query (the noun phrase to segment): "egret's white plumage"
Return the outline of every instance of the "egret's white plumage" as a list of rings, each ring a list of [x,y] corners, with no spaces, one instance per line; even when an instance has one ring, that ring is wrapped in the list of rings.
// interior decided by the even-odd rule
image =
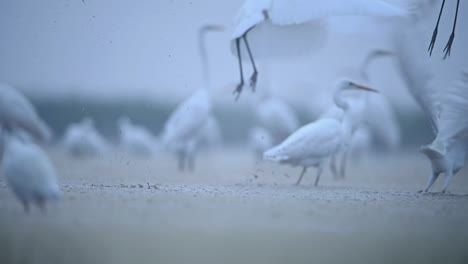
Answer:
[[[220,125],[218,121],[215,117],[211,115],[205,123],[200,133],[200,137],[198,140],[198,147],[202,149],[213,149],[222,145],[223,139],[222,133]]]
[[[31,134],[36,139],[42,141],[47,141],[51,139],[52,133],[47,125],[38,115],[33,105],[24,95],[14,88],[7,85],[0,84],[0,124],[7,129],[20,128]]]
[[[149,130],[142,126],[134,124],[128,117],[123,117],[118,120],[119,140],[121,147],[130,152],[134,154],[146,156],[152,155],[156,151],[158,142],[156,138]]]
[[[349,89],[369,89],[349,81],[341,81],[334,96],[335,103],[341,108],[345,110],[345,114],[342,120],[331,119],[327,118],[321,119],[300,128],[279,145],[265,152],[264,159],[290,164],[294,166],[302,166],[303,170],[297,182],[299,184],[308,167],[317,167],[318,171],[315,183],[317,186],[322,170],[323,166],[326,160],[340,148],[342,144],[349,144],[349,137],[351,136],[350,117],[347,112],[353,106],[342,98],[342,91]]]
[[[420,33],[417,28],[418,22],[414,17],[408,23],[404,23],[396,29],[398,34],[394,37],[396,46],[398,66],[410,92],[422,108],[430,121],[434,132],[436,136],[432,143],[422,147],[422,152],[430,159],[432,166],[432,174],[429,178],[428,183],[424,190],[427,192],[441,173],[445,173],[446,177],[442,193],[446,191],[450,183],[453,176],[465,165],[468,147],[468,72],[464,72],[461,77],[455,84],[441,85],[437,85],[433,72],[426,60],[427,58],[420,48],[424,43]]]
[[[199,31],[199,44],[204,80],[204,85],[200,88],[191,96],[180,104],[177,107],[171,114],[166,122],[162,136],[162,142],[168,150],[172,151],[177,155],[179,164],[179,169],[184,170],[187,166],[189,170],[193,169],[195,154],[202,132],[212,113],[212,100],[208,90],[210,87],[210,82],[208,66],[204,41],[205,33],[212,31],[220,31],[221,27],[209,25],[202,27]]]
[[[321,1],[299,0],[246,0],[240,9],[236,18],[234,28],[232,35],[232,44],[236,46],[235,50],[239,60],[239,65],[241,76],[240,84],[236,88],[235,92],[240,95],[244,83],[240,49],[240,39],[243,39],[251,62],[253,67],[253,73],[250,79],[251,86],[255,87],[257,76],[257,69],[253,58],[255,54],[250,48],[246,35],[256,34],[254,29],[265,22],[278,27],[288,27],[292,32],[295,25],[299,26],[331,16],[343,16],[347,15],[368,16],[397,16],[406,14],[401,10],[385,1],[377,0],[370,1],[364,0],[341,0]],[[262,44],[262,50],[267,52],[271,50],[269,46]],[[310,31],[304,31],[302,35],[312,34]],[[272,55],[278,51],[271,51]],[[248,32],[252,30],[252,34]]]
[[[66,151],[72,155],[78,157],[97,156],[105,154],[108,150],[109,146],[105,139],[103,138],[94,126],[94,122],[91,118],[87,117],[78,123],[69,125],[65,132],[62,140],[62,144]]]
[[[29,211],[30,203],[35,204],[45,211],[45,203],[50,200],[56,199],[60,196],[60,191],[56,173],[53,165],[44,151],[32,141],[28,141],[27,138],[23,138],[15,133],[3,132],[3,138],[5,146],[2,164],[2,174],[4,175],[9,186],[23,205],[26,212]]]
[[[260,127],[256,126],[256,127],[251,128],[248,134],[248,144],[249,148],[253,150],[256,155],[257,159],[260,160],[263,158],[263,153],[267,150],[274,146],[273,139],[273,138],[270,134],[266,128]]]

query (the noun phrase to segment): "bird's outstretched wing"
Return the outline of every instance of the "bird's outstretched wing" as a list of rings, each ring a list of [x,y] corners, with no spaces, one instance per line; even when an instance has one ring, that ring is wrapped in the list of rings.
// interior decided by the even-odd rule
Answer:
[[[271,7],[268,13],[269,17],[274,24],[281,25],[301,24],[309,21],[332,16],[346,16],[350,15],[363,16],[400,16],[405,15],[405,11],[382,0],[333,0],[321,1],[299,0],[276,0],[272,2]]]
[[[439,129],[439,138],[449,139],[458,138],[468,139],[468,70],[465,70],[462,74],[461,78],[456,81],[454,85],[450,85],[446,87],[441,87],[438,98],[439,106],[439,112],[437,117],[437,122]]]

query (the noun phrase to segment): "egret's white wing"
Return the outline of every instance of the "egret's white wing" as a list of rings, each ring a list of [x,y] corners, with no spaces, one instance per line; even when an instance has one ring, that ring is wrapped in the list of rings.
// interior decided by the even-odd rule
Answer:
[[[418,28],[418,21],[413,18],[399,24],[395,31],[395,37],[394,35],[397,61],[401,75],[409,91],[413,97],[421,107],[436,133],[438,128],[436,119],[438,107],[437,100],[438,89],[434,84],[434,76],[433,71],[430,66],[429,58],[426,51],[426,40],[423,38],[422,33]]]
[[[341,126],[339,122],[333,119],[322,119],[302,127],[291,135],[281,144],[269,150],[265,153],[265,157],[275,160],[288,160],[321,158],[328,155],[336,150],[340,143],[341,137]]]
[[[439,130],[438,137],[444,139],[459,138],[468,139],[468,71],[465,71],[460,79],[455,84],[445,88],[445,89],[441,88],[439,99],[440,104],[438,117],[436,117]]]
[[[233,39],[237,38],[241,36],[248,30],[261,22],[265,19],[263,12],[263,10],[268,10],[271,5],[272,0],[247,0],[241,7],[235,19],[234,28],[232,36]]]
[[[319,19],[332,16],[346,16],[350,15],[363,16],[400,16],[405,15],[404,11],[384,1],[380,0],[318,0],[314,1],[308,0],[272,0],[271,7],[268,11],[269,17],[274,24],[279,25],[283,25],[300,24]]]

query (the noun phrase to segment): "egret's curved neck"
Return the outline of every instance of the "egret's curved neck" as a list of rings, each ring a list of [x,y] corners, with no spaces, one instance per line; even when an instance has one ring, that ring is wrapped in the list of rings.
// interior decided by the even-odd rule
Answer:
[[[339,88],[335,93],[333,99],[334,99],[334,103],[341,109],[346,113],[350,106],[348,102],[342,98],[342,93],[344,89],[345,88]]]
[[[201,59],[202,72],[203,76],[203,86],[206,90],[210,87],[211,83],[210,84],[209,67],[209,63],[208,63],[206,47],[205,39],[206,33],[209,31],[205,28],[203,28],[199,30],[198,35],[198,39],[199,51]]]

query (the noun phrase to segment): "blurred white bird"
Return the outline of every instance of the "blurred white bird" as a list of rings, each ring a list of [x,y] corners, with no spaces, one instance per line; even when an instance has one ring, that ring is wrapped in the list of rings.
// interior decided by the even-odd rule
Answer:
[[[166,122],[162,136],[162,142],[166,148],[176,154],[178,161],[178,166],[180,170],[193,170],[195,154],[200,136],[203,130],[211,115],[212,105],[212,101],[208,91],[211,87],[209,75],[208,63],[206,55],[205,40],[205,33],[216,31],[221,31],[223,27],[212,25],[203,26],[199,31],[199,44],[202,66],[204,83],[202,87],[196,91],[193,95],[180,104],[171,114]]]
[[[80,122],[75,124],[71,124],[65,131],[62,141],[63,146],[67,152],[76,157],[86,157],[99,156],[105,154],[109,150],[109,146],[105,139],[101,136],[94,126],[94,121],[90,117],[86,117]]]
[[[155,136],[153,136],[151,132],[144,127],[135,124],[127,117],[122,117],[118,120],[119,138],[120,144],[123,149],[137,155],[146,156],[150,156],[154,154],[157,149],[158,142]]]
[[[290,31],[293,25],[300,25],[315,21],[331,16],[355,15],[364,16],[394,16],[403,15],[404,12],[384,1],[378,0],[369,1],[361,0],[331,0],[327,1],[293,0],[246,0],[242,6],[237,16],[232,37],[232,43],[235,43],[239,63],[240,77],[240,82],[234,91],[237,99],[242,91],[244,83],[242,64],[242,58],[240,48],[240,40],[243,39],[253,68],[253,73],[250,79],[250,85],[254,90],[257,79],[257,70],[251,49],[247,40],[247,33],[256,34],[254,29],[265,22],[277,26],[289,26]],[[301,35],[307,35],[306,31]],[[270,47],[262,47],[267,50]]]
[[[219,147],[222,145],[223,139],[221,128],[219,123],[217,119],[212,115],[211,115],[205,123],[199,135],[198,144],[198,148],[207,150],[211,150],[215,148]]]
[[[267,81],[264,85],[263,89],[258,94],[253,103],[255,118],[255,124],[266,129],[272,138],[274,145],[279,144],[281,142],[299,128],[299,120],[294,110],[284,101],[280,98],[273,95]],[[264,77],[267,75],[261,75]]]
[[[52,132],[47,125],[38,115],[32,103],[22,94],[17,90],[7,85],[0,84],[0,123],[7,131],[16,128],[20,128],[28,132],[36,139],[43,142],[46,142],[50,140],[52,136]]]
[[[54,167],[47,155],[41,148],[31,141],[19,134],[15,130],[12,132],[3,131],[3,139],[5,147],[2,163],[2,173],[6,178],[7,183],[23,206],[25,211],[29,213],[30,204],[36,204],[44,212],[46,201],[58,199],[60,195],[60,191],[56,174]]]
[[[344,79],[338,83],[338,88],[334,95],[334,103],[346,112],[341,121],[334,119],[324,118],[309,124],[300,128],[279,145],[265,152],[264,159],[304,167],[296,184],[299,184],[308,167],[317,167],[318,171],[314,185],[317,186],[325,161],[340,148],[342,144],[349,144],[348,138],[351,137],[350,117],[347,112],[352,106],[342,97],[342,93],[347,90],[355,89],[359,89],[367,91],[377,91]]]
[[[422,34],[418,30],[418,22],[414,16],[413,18],[400,24],[395,30],[396,34],[394,38],[397,54],[398,67],[405,82],[411,94],[420,105],[431,124],[436,137],[431,144],[421,148],[422,152],[429,158],[432,164],[432,174],[429,178],[427,185],[423,191],[427,192],[442,172],[446,177],[442,193],[446,192],[453,176],[465,166],[468,148],[468,71],[465,71],[456,85],[437,85],[434,74],[424,55],[420,50],[423,42]]]
[[[248,134],[248,144],[249,148],[253,150],[256,155],[258,161],[263,159],[263,153],[267,150],[274,146],[272,137],[268,131],[268,130],[262,127],[260,127],[256,126],[256,127],[251,128]]]

